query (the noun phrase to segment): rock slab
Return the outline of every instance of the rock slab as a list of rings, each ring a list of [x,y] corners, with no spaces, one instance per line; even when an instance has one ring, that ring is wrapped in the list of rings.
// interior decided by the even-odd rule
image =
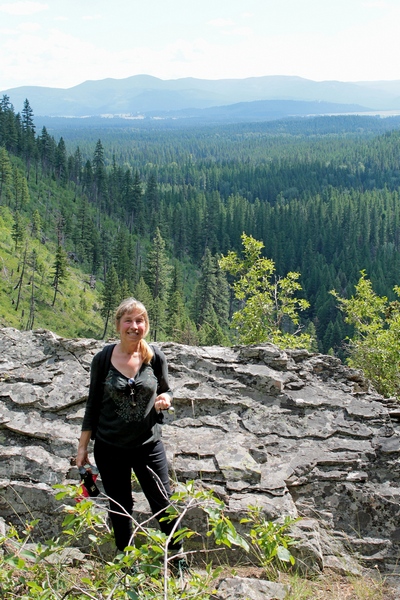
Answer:
[[[299,529],[305,550],[304,564],[333,565],[339,570],[343,548],[364,564],[389,568],[397,562],[400,540],[400,450],[399,411],[392,400],[380,397],[359,372],[348,368],[335,358],[305,351],[282,351],[271,344],[234,348],[186,346],[164,342],[161,347],[168,359],[171,385],[174,391],[175,415],[167,415],[163,435],[172,476],[179,481],[198,480],[225,501],[229,516],[238,524],[250,504],[260,506],[266,519],[276,519],[283,515],[301,516],[305,525]],[[94,355],[104,344],[96,340],[64,339],[47,330],[23,332],[4,327],[0,332],[0,517],[15,522],[16,514],[25,521],[38,517],[46,535],[56,535],[60,527],[59,507],[54,498],[54,483],[77,481],[77,471],[73,465],[88,388],[90,363]],[[149,510],[139,491],[135,495],[137,516]],[[342,570],[350,568],[348,560]]]

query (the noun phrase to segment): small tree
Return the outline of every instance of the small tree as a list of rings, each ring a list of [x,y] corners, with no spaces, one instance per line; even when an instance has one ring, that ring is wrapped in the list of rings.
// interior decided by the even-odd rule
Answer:
[[[29,201],[30,197],[27,181],[25,177],[20,170],[16,167],[14,167],[13,172],[13,192],[15,204],[15,210],[18,211],[24,209]]]
[[[14,288],[14,290],[18,290],[17,297],[16,306],[15,304],[15,309],[17,312],[20,304],[23,284],[24,282],[25,270],[27,263],[28,242],[26,241],[25,243],[25,247],[21,262],[21,268],[19,280]],[[19,272],[19,267],[18,270]]]
[[[23,219],[19,211],[16,210],[13,223],[12,228],[11,236],[14,242],[15,246],[15,251],[18,251],[21,247],[24,241],[25,237],[25,227]]]
[[[26,330],[34,329],[33,328],[35,317],[35,293],[36,289],[35,276],[39,268],[37,250],[33,249],[29,257],[29,265],[31,269],[30,282],[30,287],[31,291],[30,300],[29,314],[26,326]]]
[[[136,299],[140,301],[146,308],[148,312],[151,312],[153,303],[152,295],[150,289],[142,277],[141,276],[138,282],[134,289],[134,294]]]
[[[60,284],[64,282],[68,277],[68,272],[67,267],[68,263],[66,254],[61,245],[60,244],[57,248],[55,259],[53,267],[54,276],[52,284],[54,288],[54,295],[52,305],[53,306],[55,305],[56,297],[59,290]]]
[[[336,291],[331,292],[338,301],[340,310],[345,313],[345,322],[354,326],[354,335],[349,341],[349,347],[350,357],[347,363],[352,367],[362,369],[367,377],[371,380],[378,392],[385,396],[400,395],[400,304],[398,300],[389,303],[387,296],[380,297],[373,291],[371,281],[367,279],[365,271],[361,271],[361,276],[355,288],[355,295],[348,299],[340,297]],[[395,286],[394,291],[400,297],[400,286]]]
[[[32,216],[31,227],[31,236],[34,238],[40,238],[41,234],[42,226],[42,222],[39,211],[36,209],[33,214]]]
[[[109,322],[110,316],[119,303],[120,299],[120,287],[116,270],[114,266],[111,266],[108,270],[105,278],[103,290],[101,297],[103,305],[100,312],[104,320],[104,329],[102,339],[105,338]]]
[[[243,233],[241,237],[243,246],[243,257],[239,258],[236,252],[231,251],[226,256],[222,256],[219,262],[221,268],[234,276],[237,280],[232,284],[235,296],[242,307],[234,313],[232,319],[232,326],[237,330],[240,343],[251,344],[269,341],[283,348],[310,347],[311,339],[309,335],[300,333],[301,329],[299,312],[308,308],[309,304],[306,300],[294,297],[295,293],[302,289],[298,281],[300,274],[295,272],[290,272],[283,278],[275,277],[275,265],[273,261],[260,255],[264,244]]]
[[[11,163],[9,159],[7,151],[2,147],[0,147],[0,204],[3,196],[7,198],[11,195],[11,187],[13,179],[13,173]]]
[[[169,288],[171,280],[170,275],[171,269],[165,247],[165,243],[158,228],[156,228],[156,232],[152,242],[152,246],[148,254],[147,261],[147,269],[145,273],[145,280],[151,292],[153,301],[151,310],[149,313],[151,325],[151,337],[157,342],[157,336],[164,331],[166,326],[165,322]]]

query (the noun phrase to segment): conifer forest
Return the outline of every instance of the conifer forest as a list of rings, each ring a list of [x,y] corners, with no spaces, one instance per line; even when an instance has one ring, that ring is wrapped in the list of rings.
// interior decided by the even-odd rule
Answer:
[[[302,328],[314,337],[317,351],[341,354],[345,339],[352,333],[337,305],[332,289],[343,298],[351,295],[363,271],[377,293],[393,299],[393,287],[400,284],[400,127],[399,119],[361,116],[312,117],[282,121],[201,126],[189,123],[98,120],[91,124],[84,120],[41,118],[38,126],[28,99],[18,113],[5,95],[0,103],[0,231],[3,239],[11,239],[10,257],[3,251],[1,286],[1,326],[7,325],[6,303],[15,313],[24,310],[24,326],[52,327],[51,317],[39,320],[46,304],[56,310],[63,298],[63,310],[68,311],[63,290],[70,268],[80,271],[95,300],[85,301],[86,290],[76,290],[80,309],[91,325],[74,327],[74,313],[66,312],[71,336],[107,337],[112,329],[112,313],[121,298],[133,294],[149,306],[152,339],[204,345],[236,343],[235,331],[229,326],[239,302],[232,293],[232,275],[222,270],[220,258],[231,251],[241,253],[243,232],[264,244],[263,255],[274,262],[276,277],[285,277],[288,272],[300,273],[298,296],[309,303],[301,315]],[[51,263],[41,272],[35,261],[44,246],[52,251]],[[8,266],[11,255],[18,258],[18,268]]]

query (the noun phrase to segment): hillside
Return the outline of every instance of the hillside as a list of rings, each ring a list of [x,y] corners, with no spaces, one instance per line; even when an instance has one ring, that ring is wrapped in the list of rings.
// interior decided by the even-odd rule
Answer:
[[[190,344],[235,344],[239,335],[230,325],[233,313],[241,306],[228,287],[233,279],[220,269],[219,258],[231,251],[242,252],[241,239],[243,232],[264,243],[264,254],[274,262],[278,280],[289,272],[301,273],[299,297],[307,300],[311,306],[301,314],[301,326],[315,338],[315,349],[344,356],[344,341],[352,331],[337,308],[331,289],[348,298],[353,292],[361,270],[365,270],[377,293],[394,299],[393,287],[399,284],[400,249],[399,228],[400,145],[399,120],[355,116],[325,117],[223,126],[174,128],[169,126],[139,127],[134,123],[100,127],[98,120],[78,129],[70,120],[68,129],[57,119],[53,131],[44,125],[37,134],[32,110],[28,101],[19,115],[5,98],[0,104],[0,139],[2,235],[2,323],[24,328],[31,324],[32,305],[36,314],[34,325],[72,336],[102,337],[111,333],[110,317],[118,299],[131,293],[146,301],[153,323],[152,338]],[[66,257],[68,277],[60,282],[56,298],[54,266],[58,255]],[[41,270],[30,265],[33,249],[39,255]],[[69,288],[76,273],[76,284]]]
[[[10,209],[0,205],[0,248],[1,266],[0,289],[0,327],[14,327],[22,330],[29,329],[48,329],[52,327],[60,335],[78,337],[100,337],[103,325],[99,312],[99,294],[91,285],[90,276],[77,268],[72,259],[68,261],[68,274],[53,305],[54,289],[52,284],[54,277],[54,265],[56,261],[56,247],[54,243],[43,244],[37,237],[25,237],[23,248],[16,248],[13,233],[14,220]]]

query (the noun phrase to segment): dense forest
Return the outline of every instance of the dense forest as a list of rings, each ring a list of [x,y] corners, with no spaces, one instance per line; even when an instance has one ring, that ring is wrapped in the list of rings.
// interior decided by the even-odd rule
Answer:
[[[15,301],[22,284],[21,270],[25,267],[26,279],[34,270],[27,248],[26,237],[37,238],[42,246],[54,247],[51,303],[55,306],[69,267],[81,270],[99,298],[84,310],[96,312],[96,326],[89,332],[99,337],[106,335],[112,310],[122,295],[135,294],[150,306],[153,338],[205,344],[236,342],[229,325],[235,306],[226,275],[219,268],[218,258],[233,249],[240,253],[243,232],[263,242],[265,256],[273,260],[279,277],[291,271],[300,272],[301,294],[311,304],[302,316],[304,328],[316,334],[319,351],[341,353],[344,339],[349,333],[331,290],[345,297],[351,295],[363,269],[378,293],[392,297],[393,286],[400,283],[400,119],[348,116],[290,119],[282,122],[193,127],[159,123],[145,126],[134,121],[94,123],[51,120],[37,132],[33,111],[27,99],[21,112],[17,114],[6,95],[0,103],[0,207],[3,227],[9,227],[19,262],[14,280],[1,283],[10,303]],[[44,300],[42,291],[34,295],[32,283],[30,299],[25,293],[30,312]],[[76,328],[76,335],[88,332],[85,328]],[[79,305],[85,307],[82,291]]]

